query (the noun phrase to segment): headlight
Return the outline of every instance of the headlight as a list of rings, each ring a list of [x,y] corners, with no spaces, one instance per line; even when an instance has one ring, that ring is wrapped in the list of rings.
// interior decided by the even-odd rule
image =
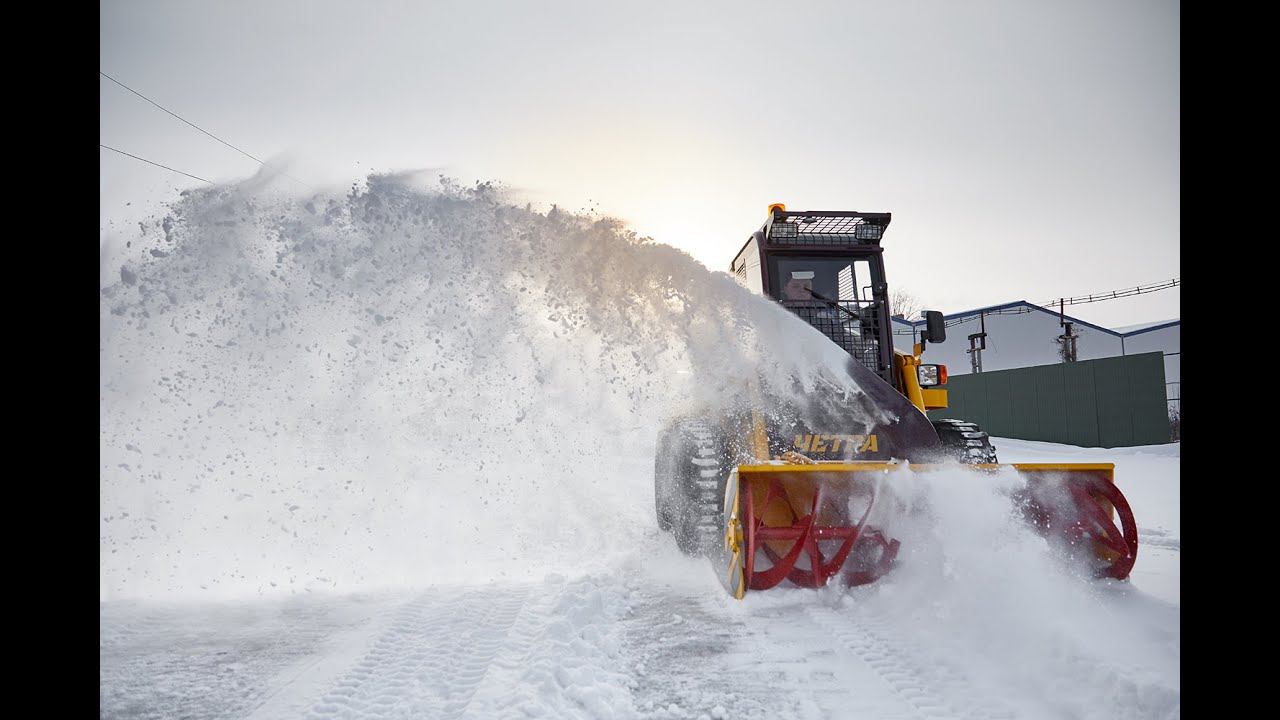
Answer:
[[[946,380],[946,375],[945,366],[937,365],[919,365],[917,369],[919,385],[923,387],[930,387],[944,384]]]
[[[862,223],[854,227],[854,234],[856,239],[861,240],[877,241],[881,239],[884,228],[883,226],[869,223]]]

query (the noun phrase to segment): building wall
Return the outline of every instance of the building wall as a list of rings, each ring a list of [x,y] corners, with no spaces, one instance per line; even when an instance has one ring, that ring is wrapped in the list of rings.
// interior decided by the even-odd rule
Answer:
[[[1041,366],[1062,366],[1057,337],[1064,332],[1056,312],[1020,303],[997,307],[981,314],[985,321],[986,347],[982,352],[983,374],[1022,369],[1041,374],[1053,372]],[[1180,359],[1180,320],[1122,334],[1068,317],[1076,337],[1076,361],[1087,361],[1144,355],[1142,362],[1163,367],[1163,377],[1151,382],[1163,382],[1169,423],[1181,414]],[[978,313],[947,317],[947,338],[945,343],[928,345],[923,358],[925,362],[945,364],[949,375],[957,378],[972,375],[969,335],[980,332],[982,322]],[[965,390],[971,395],[987,385],[975,377],[972,382],[961,381],[951,385],[953,406],[955,411],[972,411],[975,419],[982,414],[980,405],[964,401]],[[894,347],[909,354],[924,324],[894,321]],[[1082,436],[1069,440],[1053,440],[1089,445],[1100,441],[1092,436]],[[1034,439],[1049,439],[1063,434],[1046,430]],[[1005,437],[1024,437],[1016,433],[1025,431],[1005,427]],[[1156,425],[1148,421],[1145,441],[1150,441]],[[1180,426],[1171,424],[1174,440],[1180,439]],[[1148,395],[1159,392],[1158,386],[1143,390]],[[1069,372],[1073,378],[1084,370],[1082,366]],[[1025,379],[1020,374],[1014,379],[1026,386]],[[1112,441],[1122,444],[1127,443],[1115,436]],[[1145,376],[1156,376],[1144,369]]]
[[[983,372],[1056,364],[1060,361],[1056,339],[1063,331],[1056,313],[1021,305],[994,309],[995,314],[985,314],[986,348],[982,353]],[[1180,399],[1180,322],[1121,335],[1106,329],[1074,321],[1078,361],[1160,351],[1164,354],[1164,364],[1169,398]],[[959,322],[947,327],[947,340],[941,344],[929,344],[923,357],[927,362],[945,364],[950,375],[964,375],[972,372],[968,335],[979,332],[981,324],[977,313],[961,317],[947,317],[947,323]],[[894,348],[909,354],[923,325],[894,320]]]
[[[1059,346],[1056,339],[1063,331],[1057,314],[1035,309],[1015,314],[1011,312],[1026,306],[1004,308],[1002,314],[985,314],[986,349],[982,351],[982,365],[984,372],[1060,363]],[[950,375],[962,375],[972,372],[968,335],[980,332],[982,325],[978,315],[974,314],[947,328],[947,340],[941,344],[931,344],[926,348],[925,357],[929,362],[946,364]],[[1122,355],[1120,336],[1107,330],[1076,322],[1073,331],[1076,336],[1077,360],[1087,360]],[[949,318],[948,323],[953,322],[958,318]]]
[[[1126,355],[1148,352],[1159,351],[1164,353],[1164,365],[1170,411],[1180,411],[1180,322],[1173,325],[1140,331],[1124,336],[1124,350]]]
[[[1165,353],[1165,371],[1167,380],[1173,382],[1180,382],[1180,323],[1171,326],[1138,332],[1124,337],[1124,350],[1126,355],[1146,352],[1161,351]]]

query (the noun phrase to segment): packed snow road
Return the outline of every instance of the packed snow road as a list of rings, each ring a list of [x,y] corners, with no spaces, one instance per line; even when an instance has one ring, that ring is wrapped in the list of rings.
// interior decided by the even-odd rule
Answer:
[[[103,716],[141,718],[728,718],[1171,718],[1180,716],[1177,508],[1177,447],[1093,450],[996,439],[1004,460],[1083,459],[1107,453],[1140,518],[1143,537],[1162,540],[1143,547],[1132,582],[1096,584],[1059,572],[1029,571],[995,557],[984,567],[958,551],[941,566],[904,567],[873,586],[848,590],[781,589],[731,601],[705,564],[681,557],[654,533],[657,556],[638,555],[612,573],[477,585],[438,586],[412,592],[344,596],[308,594],[287,600],[200,605],[108,602],[101,609],[101,700]]]

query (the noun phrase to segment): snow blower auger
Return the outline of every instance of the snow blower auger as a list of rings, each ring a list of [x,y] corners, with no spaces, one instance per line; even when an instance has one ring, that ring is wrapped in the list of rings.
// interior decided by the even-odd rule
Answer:
[[[924,412],[947,407],[945,366],[920,362],[926,345],[945,341],[945,324],[940,312],[925,311],[926,327],[910,355],[894,349],[880,239],[891,218],[890,213],[792,212],[773,204],[767,222],[746,243],[729,268],[746,287],[769,296],[805,320],[850,354],[846,369],[861,393],[848,397],[837,388],[800,393],[793,388],[768,388],[749,380],[744,406],[730,411],[700,412],[667,425],[658,440],[655,474],[656,515],[660,529],[673,533],[682,552],[711,557],[727,589],[736,597],[782,585],[818,587],[837,581],[850,586],[873,582],[894,568],[902,542],[891,536],[892,519],[904,510],[892,490],[906,472],[929,472],[960,463],[975,473],[1012,467],[1024,482],[1011,499],[1030,525],[1099,578],[1126,579],[1136,561],[1137,531],[1131,508],[1114,482],[1113,464],[999,464],[988,435],[971,422],[952,419],[930,420]]]
[[[897,473],[936,471],[946,465],[864,461],[800,461],[788,459],[780,462],[741,464],[731,470],[725,481],[722,546],[710,554],[728,591],[739,599],[749,590],[765,590],[786,582],[802,587],[821,587],[836,579],[848,587],[874,582],[893,568],[901,543],[880,524],[902,511],[888,485],[898,480]],[[1007,466],[988,464],[966,466],[976,471],[1013,467],[1027,483],[1015,496],[1028,522],[1098,578],[1125,579],[1134,565],[1137,549],[1137,534],[1132,512],[1112,480],[1112,464],[1014,464]]]

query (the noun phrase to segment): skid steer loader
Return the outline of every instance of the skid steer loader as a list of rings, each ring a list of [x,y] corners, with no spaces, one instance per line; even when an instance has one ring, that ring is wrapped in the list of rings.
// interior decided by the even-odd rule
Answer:
[[[928,472],[957,465],[978,473],[1013,467],[1024,484],[1010,498],[1030,524],[1083,563],[1095,577],[1126,579],[1137,557],[1137,529],[1130,507],[1114,482],[1114,464],[999,464],[988,435],[970,421],[929,419],[924,412],[947,407],[946,367],[921,361],[927,345],[945,341],[945,324],[940,312],[925,312],[925,328],[910,354],[894,349],[888,289],[880,242],[892,216],[888,213],[792,211],[777,203],[731,263],[730,271],[746,288],[774,299],[848,352],[847,372],[863,392],[851,397],[838,393],[790,392],[753,383],[740,407],[699,413],[670,422],[658,437],[655,467],[656,520],[686,554],[709,556],[732,596],[782,585],[818,587],[837,580],[851,586],[875,581],[893,568],[901,544],[883,521],[895,511],[889,486],[905,472]]]

